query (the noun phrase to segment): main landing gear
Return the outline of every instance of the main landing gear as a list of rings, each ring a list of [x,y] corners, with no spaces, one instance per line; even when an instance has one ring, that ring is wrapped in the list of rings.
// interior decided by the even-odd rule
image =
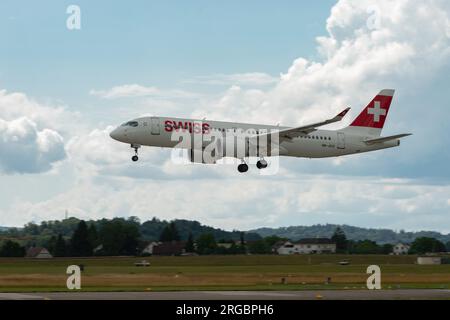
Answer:
[[[257,161],[256,166],[259,169],[263,169],[267,168],[268,164],[267,161],[262,158],[261,159]],[[249,167],[248,166],[243,159],[242,162],[237,168],[240,173],[244,173],[248,171]]]
[[[256,165],[258,169],[263,169],[267,168],[268,164],[266,160],[262,159],[259,160],[259,162],[258,160]]]
[[[133,162],[134,162],[138,161],[139,157],[138,159],[138,150],[141,146],[140,145],[136,145],[132,144],[131,147],[132,148],[134,149],[135,153],[135,155],[131,158]]]
[[[244,173],[247,172],[249,167],[248,166],[244,161],[243,164],[242,162],[239,166],[238,164],[238,170],[240,173]]]

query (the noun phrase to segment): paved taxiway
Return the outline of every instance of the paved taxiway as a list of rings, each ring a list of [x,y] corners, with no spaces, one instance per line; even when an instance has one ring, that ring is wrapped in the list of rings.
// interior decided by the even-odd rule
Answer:
[[[397,290],[335,290],[305,291],[189,291],[167,292],[63,292],[41,293],[0,293],[0,300],[315,300],[319,299],[328,300],[369,300],[378,299],[385,300],[408,299],[450,299],[450,290],[421,289]]]

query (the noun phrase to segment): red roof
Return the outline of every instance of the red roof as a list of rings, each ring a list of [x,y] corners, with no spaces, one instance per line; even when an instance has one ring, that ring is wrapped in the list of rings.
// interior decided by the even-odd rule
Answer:
[[[185,242],[164,242],[160,244],[155,246],[152,253],[155,255],[179,255],[183,253],[185,248]]]
[[[42,253],[49,254],[50,254],[46,248],[40,247],[30,247],[27,252],[26,257],[33,258],[37,256]]]

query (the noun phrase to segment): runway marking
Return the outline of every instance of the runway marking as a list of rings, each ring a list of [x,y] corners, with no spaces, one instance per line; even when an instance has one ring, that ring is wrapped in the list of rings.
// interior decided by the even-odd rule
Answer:
[[[290,293],[270,292],[247,291],[246,291],[216,291],[215,294],[230,296],[246,296],[250,295],[263,296],[283,297],[283,296],[287,297],[291,297],[296,296],[296,294]],[[211,292],[203,292],[201,293],[207,294],[211,294]]]
[[[1,293],[0,291],[0,300],[27,300],[31,299],[36,300],[40,299],[40,300],[44,299],[44,297],[36,295],[30,294],[10,293]]]
[[[0,293],[0,300],[67,300],[229,300],[227,299],[238,300],[252,299],[259,300],[313,300],[317,299],[336,300],[364,300],[379,299],[386,300],[409,299],[450,299],[450,290],[440,289],[403,289],[399,290],[322,290],[312,290],[290,291],[286,292],[280,291],[188,291],[166,292],[56,292],[34,293]]]

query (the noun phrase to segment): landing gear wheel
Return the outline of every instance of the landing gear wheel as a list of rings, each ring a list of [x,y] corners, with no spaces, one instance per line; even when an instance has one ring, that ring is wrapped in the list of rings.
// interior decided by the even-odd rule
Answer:
[[[238,170],[240,173],[244,173],[248,171],[248,165],[245,163],[241,163],[243,164],[238,165]]]
[[[256,165],[258,169],[262,169],[267,168],[268,164],[266,160],[262,159],[256,162],[258,163]]]
[[[140,147],[140,145],[131,144],[131,148],[133,148],[135,152],[135,155],[131,158],[133,162],[134,162],[138,161],[139,157],[138,159],[138,150]]]

